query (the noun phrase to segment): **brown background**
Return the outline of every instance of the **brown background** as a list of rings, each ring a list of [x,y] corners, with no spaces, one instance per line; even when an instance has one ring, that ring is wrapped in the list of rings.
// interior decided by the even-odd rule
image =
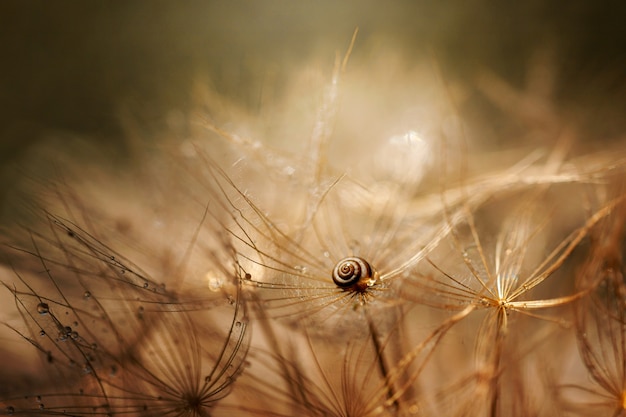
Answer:
[[[391,38],[409,60],[428,49],[435,52],[447,77],[470,81],[477,68],[491,68],[515,84],[521,84],[530,53],[548,42],[558,52],[559,68],[556,98],[563,102],[584,102],[596,123],[594,140],[611,137],[623,130],[623,115],[626,108],[626,31],[624,6],[616,1],[483,1],[393,1],[389,2],[293,1],[8,1],[0,1],[0,161],[15,161],[30,146],[53,132],[73,132],[123,152],[124,142],[119,115],[120,104],[143,124],[158,127],[170,109],[188,110],[192,84],[199,74],[212,81],[217,90],[254,112],[267,74],[271,72],[277,80],[288,76],[290,68],[328,51],[344,47],[355,26],[360,26],[359,42],[366,43],[372,36]]]

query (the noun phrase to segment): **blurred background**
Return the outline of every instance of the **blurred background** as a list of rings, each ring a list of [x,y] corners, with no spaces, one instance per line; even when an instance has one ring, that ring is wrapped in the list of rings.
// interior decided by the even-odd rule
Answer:
[[[212,90],[254,115],[259,113],[270,88],[273,99],[280,99],[295,68],[312,65],[330,74],[336,51],[345,51],[355,27],[360,29],[352,60],[371,63],[377,52],[391,46],[409,63],[427,56],[435,59],[445,80],[465,86],[469,97],[486,69],[517,88],[524,89],[530,62],[546,50],[552,64],[552,99],[560,106],[585,111],[583,129],[594,143],[613,140],[623,133],[626,105],[626,5],[617,1],[547,1],[542,0],[491,2],[483,0],[453,1],[290,1],[282,0],[248,1],[34,1],[0,1],[0,46],[2,61],[0,68],[0,158],[5,185],[13,179],[14,163],[32,146],[52,135],[70,134],[86,138],[107,151],[124,154],[125,145],[124,113],[146,129],[160,130],[173,109],[184,113],[194,108],[194,85],[200,80],[211,85]],[[511,127],[494,113],[493,105],[479,93],[464,108],[468,115],[489,120],[496,134],[505,135]]]

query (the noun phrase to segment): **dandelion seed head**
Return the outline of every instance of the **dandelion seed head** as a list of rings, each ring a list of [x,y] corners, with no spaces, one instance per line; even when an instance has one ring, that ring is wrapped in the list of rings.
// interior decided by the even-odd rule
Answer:
[[[2,392],[0,405],[19,414],[116,415],[213,415],[216,404],[230,401],[229,415],[319,416],[444,415],[487,415],[501,415],[514,409],[517,415],[552,415],[545,412],[527,413],[526,385],[539,392],[541,385],[518,375],[518,358],[507,350],[535,349],[532,343],[515,344],[519,339],[538,339],[536,326],[518,325],[540,308],[561,305],[560,299],[539,299],[533,289],[543,282],[564,287],[564,280],[550,278],[560,261],[544,257],[551,247],[537,224],[542,220],[500,207],[484,210],[493,200],[510,200],[510,208],[526,204],[516,190],[550,188],[550,178],[529,178],[523,170],[499,171],[486,180],[472,176],[492,165],[493,155],[486,155],[478,171],[468,168],[473,136],[466,137],[460,117],[443,114],[440,83],[424,76],[427,66],[414,67],[377,39],[377,46],[367,52],[376,62],[339,62],[331,78],[319,76],[320,93],[310,94],[310,76],[298,90],[288,80],[279,82],[298,101],[281,103],[283,112],[265,106],[273,86],[264,87],[257,107],[260,121],[249,123],[249,115],[224,116],[220,103],[201,109],[211,131],[204,145],[182,112],[170,112],[167,122],[183,140],[166,144],[181,169],[167,170],[164,162],[146,167],[130,156],[132,172],[117,182],[110,173],[98,181],[86,167],[76,164],[80,184],[46,184],[52,203],[41,206],[63,217],[47,216],[45,224],[26,228],[22,241],[34,243],[15,258],[33,258],[33,262],[16,261],[15,272],[3,281],[15,301],[1,304],[14,308],[22,326],[14,326],[13,317],[4,318],[19,346],[28,346],[42,367],[27,392],[45,393],[37,401]],[[553,235],[567,233],[567,210],[561,208],[545,216],[547,222],[564,226]],[[254,327],[254,354],[260,345],[270,353],[267,357],[249,355],[253,366],[246,366],[249,327]],[[244,367],[250,382],[233,401],[230,391]],[[621,337],[601,339],[591,328],[589,342],[599,345],[588,357]],[[611,401],[626,408],[621,384]],[[605,279],[598,285],[589,290],[599,294],[610,290]],[[512,213],[512,227],[501,226],[502,213]],[[610,307],[623,310],[624,289]],[[612,361],[595,368],[596,374],[616,368]],[[263,372],[268,362],[278,363],[269,379]],[[156,191],[142,186],[146,180],[159,184]],[[554,257],[569,251],[566,240]],[[540,197],[537,211],[549,213]],[[438,407],[453,404],[455,414]],[[286,127],[276,127],[277,118],[284,118]],[[252,320],[245,316],[249,307],[255,312]],[[580,178],[572,168],[568,178]],[[487,404],[492,396],[502,403]],[[480,94],[468,87],[466,95]],[[451,84],[450,93],[461,91]]]

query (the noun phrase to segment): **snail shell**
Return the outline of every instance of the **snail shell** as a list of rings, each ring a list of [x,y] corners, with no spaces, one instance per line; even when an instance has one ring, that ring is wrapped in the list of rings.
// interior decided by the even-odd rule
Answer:
[[[358,291],[363,291],[372,285],[377,281],[378,274],[365,259],[358,257],[348,257],[339,261],[334,267],[332,275],[333,280],[338,287],[346,289],[352,288]]]

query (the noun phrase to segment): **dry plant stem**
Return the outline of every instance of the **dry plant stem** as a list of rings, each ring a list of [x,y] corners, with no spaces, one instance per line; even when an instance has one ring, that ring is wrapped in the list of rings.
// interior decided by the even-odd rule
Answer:
[[[333,126],[338,106],[339,95],[340,77],[345,71],[348,61],[357,38],[358,28],[356,28],[354,32],[347,50],[342,59],[337,52],[331,83],[327,89],[323,104],[318,113],[317,122],[312,133],[310,140],[310,159],[315,170],[313,177],[315,186],[311,189],[310,193],[316,193],[315,188],[321,183],[325,162],[326,148],[333,131]],[[310,212],[307,218],[312,215]]]
[[[383,346],[381,346],[379,334],[374,324],[371,316],[366,306],[363,306],[363,313],[366,318],[369,330],[369,337],[372,342],[380,371],[383,378],[387,383],[387,397],[388,403],[390,400],[393,407],[396,411],[401,407],[395,395],[393,386],[394,384],[389,381],[389,372],[383,352]]]
[[[499,415],[498,410],[498,400],[500,397],[501,385],[499,381],[499,376],[501,372],[501,360],[504,340],[506,328],[506,312],[497,315],[498,323],[494,341],[495,351],[493,361],[493,372],[496,376],[492,378],[491,387],[492,394],[490,412],[491,417],[495,417]]]

